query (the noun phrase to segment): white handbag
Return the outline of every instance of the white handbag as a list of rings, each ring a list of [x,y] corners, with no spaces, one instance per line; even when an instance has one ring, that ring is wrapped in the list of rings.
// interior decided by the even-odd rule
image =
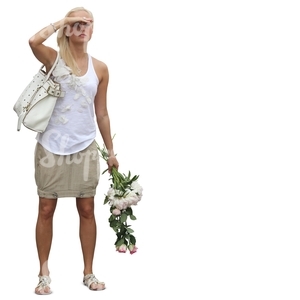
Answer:
[[[17,130],[20,131],[22,124],[29,129],[40,133],[44,132],[48,124],[58,97],[63,97],[65,93],[61,91],[60,84],[51,79],[50,76],[55,67],[57,63],[59,58],[59,54],[58,53],[55,62],[49,72],[47,73],[43,70],[44,66],[43,64],[38,72],[24,90],[15,104],[13,110],[17,113],[18,117]]]

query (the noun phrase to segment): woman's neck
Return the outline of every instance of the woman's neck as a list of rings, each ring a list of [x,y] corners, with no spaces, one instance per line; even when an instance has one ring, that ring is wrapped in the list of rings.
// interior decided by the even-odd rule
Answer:
[[[87,55],[87,46],[86,44],[82,44],[78,45],[70,44],[70,50],[75,60],[78,60],[85,59]]]

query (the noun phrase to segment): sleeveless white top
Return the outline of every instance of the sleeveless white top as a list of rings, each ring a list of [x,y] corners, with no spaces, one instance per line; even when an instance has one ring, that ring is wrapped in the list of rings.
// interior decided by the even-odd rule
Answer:
[[[45,132],[37,134],[36,139],[43,147],[54,154],[67,155],[78,152],[84,149],[92,143],[96,136],[96,126],[94,108],[94,99],[98,89],[99,80],[93,66],[92,57],[88,54],[88,69],[85,75],[79,77],[71,73],[70,68],[66,66],[65,62],[60,58],[56,67],[52,73],[54,80],[61,84],[61,88],[65,93],[64,98],[58,98],[51,118]]]

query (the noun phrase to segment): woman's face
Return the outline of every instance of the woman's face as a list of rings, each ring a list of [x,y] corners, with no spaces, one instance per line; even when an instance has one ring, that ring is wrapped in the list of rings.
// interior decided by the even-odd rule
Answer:
[[[86,22],[82,21],[74,21],[74,23],[67,26],[65,34],[75,42],[88,42],[91,38],[93,31],[93,23],[89,21]],[[75,20],[77,18],[76,17],[91,19],[91,17],[88,12],[84,11],[78,11],[70,14],[69,17],[74,17]]]

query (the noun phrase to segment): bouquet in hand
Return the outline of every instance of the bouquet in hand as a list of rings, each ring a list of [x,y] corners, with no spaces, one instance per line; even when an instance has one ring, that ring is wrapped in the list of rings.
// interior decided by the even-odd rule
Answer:
[[[111,214],[108,220],[111,228],[113,229],[117,237],[115,244],[116,250],[121,253],[126,253],[127,249],[131,255],[136,252],[138,248],[136,246],[136,239],[133,233],[134,231],[128,223],[128,220],[137,220],[133,213],[132,205],[136,205],[141,200],[143,189],[137,181],[139,177],[138,175],[132,176],[129,170],[128,175],[122,174],[115,168],[113,167],[109,178],[112,182],[104,200],[104,204],[109,204]],[[101,149],[97,143],[97,147],[100,153],[100,158],[101,156],[106,162],[108,158],[108,152],[105,146]],[[102,174],[108,170],[106,169]]]

